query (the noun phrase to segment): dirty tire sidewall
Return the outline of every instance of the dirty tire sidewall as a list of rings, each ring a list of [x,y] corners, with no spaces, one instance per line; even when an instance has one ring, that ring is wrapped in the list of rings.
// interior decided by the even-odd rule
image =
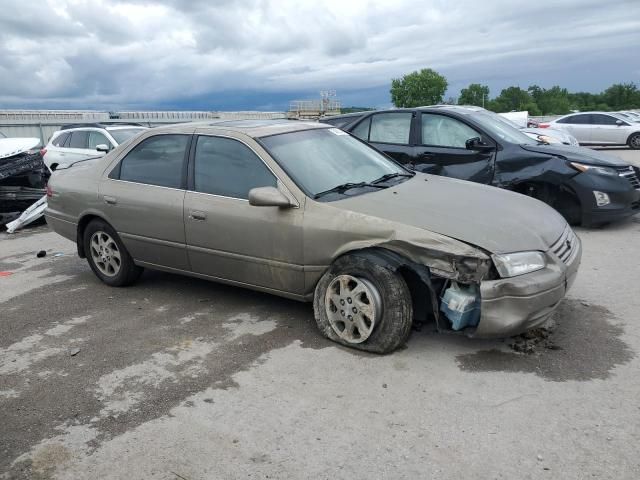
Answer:
[[[314,298],[314,314],[319,329],[327,338],[346,346],[375,353],[385,354],[392,352],[405,343],[410,335],[413,315],[412,302],[409,290],[404,280],[399,274],[377,264],[363,257],[355,255],[346,255],[336,260],[322,277],[316,286]],[[350,343],[340,338],[333,329],[325,310],[325,294],[331,282],[336,276],[345,274],[366,279],[376,288],[380,296],[382,305],[382,315],[376,318],[376,324],[369,338],[361,343]]]
[[[627,142],[628,146],[632,149],[640,149],[640,133],[633,133],[629,138]]]
[[[128,286],[135,282],[139,277],[143,270],[141,267],[136,266],[133,260],[119,237],[113,228],[107,223],[101,220],[92,220],[85,229],[83,240],[87,260],[95,275],[105,284],[116,287]],[[109,234],[117,245],[121,256],[121,265],[118,274],[114,276],[107,276],[103,274],[95,264],[90,251],[90,243],[92,235],[98,231],[103,231]]]

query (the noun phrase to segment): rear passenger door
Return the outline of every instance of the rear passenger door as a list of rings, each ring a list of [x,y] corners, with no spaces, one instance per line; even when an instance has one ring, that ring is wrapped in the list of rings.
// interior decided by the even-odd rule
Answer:
[[[100,184],[99,196],[106,219],[116,230],[135,260],[153,266],[159,266],[171,269],[189,270],[185,241],[183,209],[186,181],[186,165],[188,148],[192,135],[180,134],[160,134],[145,138],[128,151]]]
[[[185,196],[184,210],[186,239],[191,267],[194,272],[217,278],[287,292],[304,293],[304,280],[302,246],[302,208],[260,207],[249,205],[248,194],[251,189],[268,186],[286,189],[253,148],[237,138],[202,135],[197,137],[189,167],[189,189]]]
[[[470,150],[466,148],[466,141],[472,138],[480,138],[484,143],[495,146],[495,142],[460,119],[441,114],[424,112],[420,116],[420,145],[416,147],[415,170],[430,173],[487,184],[491,183],[493,178],[496,149],[489,151]]]
[[[415,153],[412,138],[412,133],[414,126],[414,119],[415,113],[403,111],[401,112],[384,112],[370,115],[350,129],[351,133],[359,138],[369,143],[377,149],[385,153],[400,163],[409,166],[413,163],[413,158]]]

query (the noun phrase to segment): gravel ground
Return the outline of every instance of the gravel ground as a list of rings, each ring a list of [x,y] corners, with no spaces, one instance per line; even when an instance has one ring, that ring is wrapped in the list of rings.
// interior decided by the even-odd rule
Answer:
[[[12,273],[0,276],[0,478],[120,479],[343,478],[415,478],[640,479],[640,403],[638,296],[640,215],[628,221],[593,230],[577,229],[584,248],[583,263],[574,287],[555,317],[555,329],[515,340],[485,341],[435,334],[430,326],[412,334],[406,349],[384,357],[348,350],[326,341],[316,332],[311,306],[263,294],[158,272],[146,272],[136,286],[117,290],[101,284],[74,251],[74,245],[41,226],[9,236],[0,233],[0,271]],[[617,149],[612,152],[640,165],[640,153]],[[48,250],[44,258],[35,257],[40,249]]]

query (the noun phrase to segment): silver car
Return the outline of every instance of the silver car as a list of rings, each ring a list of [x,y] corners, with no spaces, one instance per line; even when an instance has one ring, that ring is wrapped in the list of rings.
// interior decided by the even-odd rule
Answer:
[[[549,128],[565,130],[578,139],[581,145],[627,145],[633,149],[640,149],[640,124],[612,112],[582,112],[566,115],[549,122],[539,124],[539,128]]]
[[[297,122],[231,121],[202,124],[186,124],[150,130],[101,158],[83,161],[54,171],[48,186],[47,222],[53,230],[76,242],[80,257],[86,258],[97,277],[110,286],[126,286],[136,281],[143,268],[159,269],[249,288],[304,301],[312,301],[319,330],[330,339],[349,346],[380,353],[391,352],[407,340],[413,320],[434,320],[438,330],[474,336],[504,336],[519,333],[543,323],[558,305],[575,279],[581,256],[580,241],[560,214],[540,201],[509,191],[455,179],[411,172],[348,133],[325,124]]]

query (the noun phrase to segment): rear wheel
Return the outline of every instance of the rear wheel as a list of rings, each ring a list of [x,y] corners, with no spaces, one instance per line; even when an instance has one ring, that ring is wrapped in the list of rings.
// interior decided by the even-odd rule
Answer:
[[[347,346],[377,353],[390,353],[406,342],[411,330],[412,320],[412,301],[408,287],[400,275],[369,260],[358,256],[348,255],[337,259],[316,285],[314,301],[314,311],[318,328],[327,338]]]
[[[636,133],[631,134],[627,142],[628,146],[632,149],[640,149],[640,132],[636,132]]]
[[[135,265],[131,257],[114,229],[108,224],[101,220],[92,220],[84,230],[84,246],[88,263],[98,278],[108,285],[117,287],[130,285],[137,280],[144,269]]]

